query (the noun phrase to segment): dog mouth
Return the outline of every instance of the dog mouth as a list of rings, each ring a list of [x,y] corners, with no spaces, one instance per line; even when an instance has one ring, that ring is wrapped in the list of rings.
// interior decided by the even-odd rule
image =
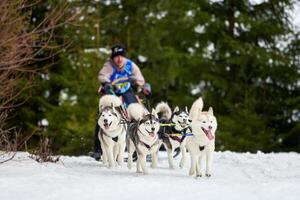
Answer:
[[[107,122],[103,124],[105,129],[107,129],[111,126],[112,122],[108,123]]]
[[[202,130],[206,135],[209,140],[213,140],[214,138],[214,137],[210,129],[208,130],[202,127],[201,128]]]
[[[150,137],[154,137],[155,135],[156,134],[152,131],[148,131],[146,128],[146,130],[148,133]]]
[[[179,125],[183,128],[184,128],[188,125],[187,122],[183,121],[183,122],[178,121]]]

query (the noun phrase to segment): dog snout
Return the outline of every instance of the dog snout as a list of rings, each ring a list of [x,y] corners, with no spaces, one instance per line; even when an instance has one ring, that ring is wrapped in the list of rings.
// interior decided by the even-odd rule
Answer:
[[[210,129],[212,129],[212,126],[207,127]]]
[[[109,121],[106,119],[104,119],[104,123],[107,123]]]
[[[153,127],[150,129],[153,131],[155,131],[155,128]]]

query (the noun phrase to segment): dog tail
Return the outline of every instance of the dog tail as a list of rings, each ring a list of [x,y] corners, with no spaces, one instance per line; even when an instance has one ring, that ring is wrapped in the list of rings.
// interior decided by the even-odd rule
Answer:
[[[145,109],[141,104],[137,103],[133,103],[129,105],[127,110],[129,118],[130,119],[132,120],[133,119],[137,121],[143,118],[144,115],[147,114]]]
[[[122,101],[117,97],[113,95],[104,95],[104,96],[100,98],[99,103],[99,110],[102,106],[103,107],[109,106],[118,107],[122,105]]]
[[[160,102],[156,107],[155,109],[156,113],[159,113],[157,114],[161,113],[162,118],[166,118],[168,120],[171,118],[172,114],[171,108],[170,108],[168,104],[164,102]]]
[[[190,119],[192,119],[198,116],[198,114],[202,111],[203,107],[203,101],[201,97],[199,97],[193,104],[190,110],[190,114],[189,115]]]

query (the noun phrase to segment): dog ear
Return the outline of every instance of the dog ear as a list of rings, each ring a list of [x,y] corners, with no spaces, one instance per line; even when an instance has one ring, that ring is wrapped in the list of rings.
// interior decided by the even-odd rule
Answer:
[[[179,108],[180,107],[176,106],[173,112],[174,113],[180,110],[179,109]]]
[[[211,107],[210,106],[208,112],[213,115],[213,108]]]
[[[188,113],[189,113],[187,106],[185,106],[185,112]]]

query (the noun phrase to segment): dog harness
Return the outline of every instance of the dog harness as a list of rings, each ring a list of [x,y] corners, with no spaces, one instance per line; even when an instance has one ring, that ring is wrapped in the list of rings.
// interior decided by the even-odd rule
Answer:
[[[132,68],[133,64],[131,60],[127,59],[126,63],[122,71],[118,71],[113,65],[112,69],[113,67],[113,72],[111,76],[110,77],[110,81],[112,82],[115,80],[125,78],[129,78],[132,74]],[[115,91],[116,94],[119,95],[123,94],[129,90],[131,86],[131,83],[127,80],[129,79],[126,79],[118,81],[115,85],[116,90]]]
[[[199,150],[202,151],[204,150],[205,146],[200,146],[199,144]]]
[[[176,130],[175,127],[172,127],[172,133],[170,134],[169,135],[171,139],[175,140],[180,143],[184,142],[182,141],[187,137],[185,136],[190,136],[193,134],[189,133],[187,133],[187,130],[190,130],[191,133],[191,129],[192,128],[188,127],[186,128],[181,131]],[[180,139],[179,136],[182,136]]]

